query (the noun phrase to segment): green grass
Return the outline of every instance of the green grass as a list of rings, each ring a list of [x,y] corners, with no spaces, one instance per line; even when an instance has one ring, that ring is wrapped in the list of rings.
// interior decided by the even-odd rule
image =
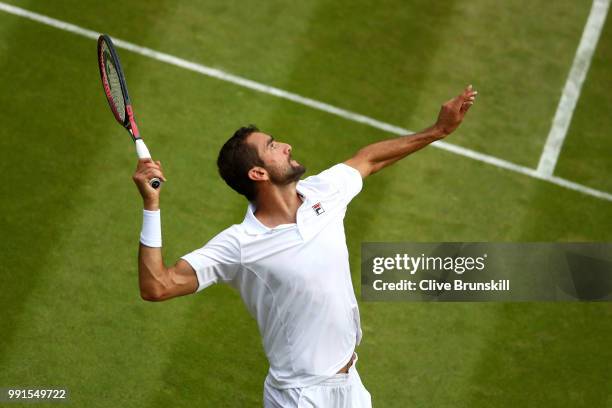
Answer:
[[[612,88],[612,78],[610,74],[610,64],[612,64],[612,24],[608,18],[601,35],[595,54],[573,118],[557,168],[557,174],[600,189],[612,191],[612,161],[609,154],[612,150],[612,140],[609,136],[609,130],[612,125],[612,120],[609,108],[612,104],[612,96],[608,90]]]
[[[197,295],[157,304],[142,302],[138,296],[136,262],[141,203],[130,178],[136,159],[126,134],[111,118],[99,84],[93,41],[0,12],[0,136],[2,183],[0,227],[3,235],[0,310],[0,386],[68,386],[74,407],[259,406],[267,366],[255,322],[249,317],[238,295],[226,286],[215,286]],[[16,5],[272,85],[415,130],[431,123],[441,102],[472,81],[482,95],[465,124],[449,141],[531,167],[536,165],[589,10],[590,2],[465,2],[386,1],[381,3],[316,1],[286,6],[274,3],[210,2],[68,2],[10,1]],[[360,303],[364,338],[359,350],[359,373],[378,407],[420,407],[611,406],[610,304],[422,304]],[[163,192],[164,255],[168,263],[203,244],[221,229],[242,219],[245,203],[218,178],[214,163],[220,145],[239,125],[252,122],[293,145],[295,157],[307,165],[310,175],[346,158],[362,145],[390,136],[377,130],[120,50],[141,130],[155,157],[162,160],[168,180]],[[611,203],[430,147],[370,178],[349,209],[346,226],[355,290],[359,292],[359,247],[365,241],[612,241],[612,207]],[[560,159],[558,175],[612,192],[608,136],[610,27],[606,25]],[[128,13],[108,18],[120,8]]]

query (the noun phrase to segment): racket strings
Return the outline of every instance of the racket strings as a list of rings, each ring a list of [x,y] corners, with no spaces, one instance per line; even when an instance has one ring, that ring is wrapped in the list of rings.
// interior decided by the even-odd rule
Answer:
[[[118,72],[106,42],[104,42],[102,48],[102,59],[108,85],[110,92],[110,100],[114,105],[114,109],[119,116],[121,121],[124,122],[126,109],[122,90]]]

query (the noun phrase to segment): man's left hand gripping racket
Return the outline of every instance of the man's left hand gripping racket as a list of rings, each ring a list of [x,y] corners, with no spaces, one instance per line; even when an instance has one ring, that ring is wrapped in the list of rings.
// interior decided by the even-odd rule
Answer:
[[[117,121],[126,128],[134,141],[139,159],[150,159],[151,155],[140,135],[135,121],[133,111],[129,97],[126,83],[120,63],[118,55],[109,36],[104,34],[99,37],[97,46],[99,67],[103,88],[112,112]],[[159,188],[162,182],[159,178],[154,178],[149,180],[149,184],[155,189]]]

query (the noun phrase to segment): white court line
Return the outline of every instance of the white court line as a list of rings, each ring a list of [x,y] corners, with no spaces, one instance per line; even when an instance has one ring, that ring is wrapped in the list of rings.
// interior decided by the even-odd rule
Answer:
[[[410,134],[415,132],[359,114],[277,88],[270,86],[199,64],[118,39],[113,38],[114,44],[119,48],[126,49],[141,55],[176,66],[254,90],[288,100],[322,111],[356,122],[362,123],[381,130],[398,135]],[[501,159],[442,141],[431,144],[436,147],[465,157],[542,180],[588,195],[612,202],[612,194],[553,176],[544,176],[533,169]],[[0,2],[0,10],[85,37],[97,40],[99,33],[72,24]]]
[[[579,96],[603,27],[611,0],[594,0],[569,74],[565,84],[561,98],[537,168],[538,173],[544,176],[552,176],[572,118]]]

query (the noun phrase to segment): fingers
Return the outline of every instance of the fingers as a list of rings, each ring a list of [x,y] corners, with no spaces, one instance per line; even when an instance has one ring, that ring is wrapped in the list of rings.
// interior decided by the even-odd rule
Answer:
[[[158,165],[157,167],[150,167],[146,169],[143,173],[147,178],[149,180],[156,177],[161,179],[162,181],[166,182],[166,179],[161,169]]]
[[[460,96],[460,97],[462,101],[460,111],[465,114],[474,103],[478,94],[478,92],[473,89],[472,85],[468,85],[465,89]]]
[[[462,104],[460,111],[463,114],[465,114],[471,107],[474,103],[475,102],[466,102]]]
[[[472,99],[473,100],[476,96],[479,93],[473,89],[472,85],[468,85],[465,89],[460,95],[464,100]]]
[[[474,103],[464,103],[461,108],[461,113],[464,114],[468,111],[473,104]]]
[[[160,170],[156,169],[146,169],[142,174],[147,178],[145,179],[150,180],[154,178],[158,178],[165,182],[166,182],[166,180],[163,174]]]
[[[166,178],[163,174],[163,170],[160,161],[154,161],[150,159],[141,159],[138,163],[138,167],[136,173],[143,175],[149,180],[156,177],[161,179],[162,181],[166,182]]]

